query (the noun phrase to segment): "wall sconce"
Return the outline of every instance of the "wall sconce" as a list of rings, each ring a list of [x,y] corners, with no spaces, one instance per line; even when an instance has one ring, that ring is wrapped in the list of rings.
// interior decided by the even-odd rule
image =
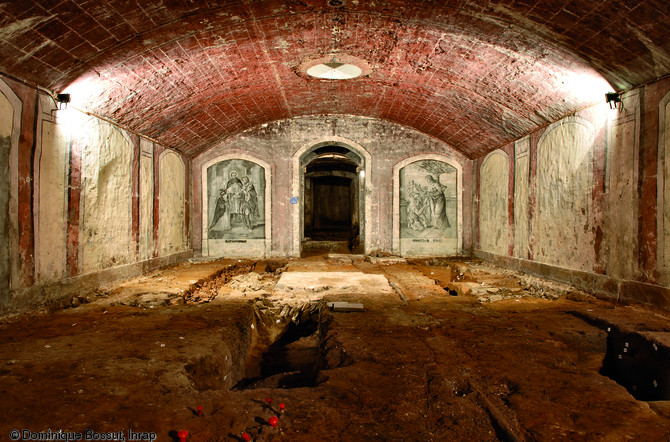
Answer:
[[[56,99],[56,101],[58,105],[58,110],[62,110],[67,109],[67,104],[70,103],[70,98],[71,100],[70,94],[57,94]]]
[[[605,93],[606,97],[606,101],[609,105],[611,110],[612,109],[617,109],[622,112],[623,107],[623,103],[621,99],[621,97],[622,93],[613,92]]]

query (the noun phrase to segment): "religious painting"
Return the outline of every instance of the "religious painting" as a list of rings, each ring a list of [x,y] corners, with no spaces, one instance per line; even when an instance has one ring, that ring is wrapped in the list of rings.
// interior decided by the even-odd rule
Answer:
[[[231,159],[214,164],[207,169],[208,211],[207,227],[209,239],[224,239],[228,240],[261,239],[265,238],[265,170],[259,165],[250,161],[239,159]]]
[[[457,169],[444,162],[436,160],[421,160],[412,163],[402,168],[399,175],[400,207],[400,238],[424,239],[430,241],[457,237]]]

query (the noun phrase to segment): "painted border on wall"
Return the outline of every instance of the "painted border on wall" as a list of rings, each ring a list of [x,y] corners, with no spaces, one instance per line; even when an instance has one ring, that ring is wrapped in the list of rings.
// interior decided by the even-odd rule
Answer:
[[[201,222],[202,226],[201,243],[201,256],[209,256],[208,237],[208,198],[207,171],[209,167],[222,161],[238,159],[252,162],[260,166],[264,169],[265,179],[265,222],[264,257],[268,256],[271,250],[272,234],[272,202],[271,198],[272,190],[272,177],[270,164],[254,156],[240,152],[233,152],[221,155],[213,158],[204,163],[201,167],[201,199]]]
[[[396,163],[393,167],[393,238],[392,249],[394,254],[400,254],[400,197],[399,193],[400,181],[399,177],[401,169],[408,165],[421,160],[434,160],[443,162],[453,167],[457,170],[457,187],[456,191],[457,199],[457,253],[463,253],[463,169],[462,165],[453,159],[443,155],[437,154],[420,154],[402,160]]]

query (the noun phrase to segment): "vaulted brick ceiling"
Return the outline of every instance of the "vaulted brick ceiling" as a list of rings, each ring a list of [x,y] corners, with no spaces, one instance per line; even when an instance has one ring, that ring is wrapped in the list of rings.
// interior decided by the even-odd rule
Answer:
[[[222,139],[259,124],[302,115],[347,114],[380,118],[406,125],[442,140],[473,158],[602,99],[607,89],[624,90],[670,73],[670,12],[667,0],[296,0],[281,1],[163,0],[17,0],[0,3],[0,72],[57,92],[71,92],[74,105],[127,127],[193,157]],[[310,59],[356,57],[369,63],[369,74],[352,80],[320,80],[305,75],[301,70]]]

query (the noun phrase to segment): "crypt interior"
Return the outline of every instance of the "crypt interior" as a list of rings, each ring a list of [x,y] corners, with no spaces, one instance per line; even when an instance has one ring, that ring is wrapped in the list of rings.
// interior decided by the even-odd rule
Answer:
[[[344,441],[351,440],[589,440],[670,440],[670,5],[662,0],[238,0],[0,0],[0,243],[0,341],[0,440]]]

